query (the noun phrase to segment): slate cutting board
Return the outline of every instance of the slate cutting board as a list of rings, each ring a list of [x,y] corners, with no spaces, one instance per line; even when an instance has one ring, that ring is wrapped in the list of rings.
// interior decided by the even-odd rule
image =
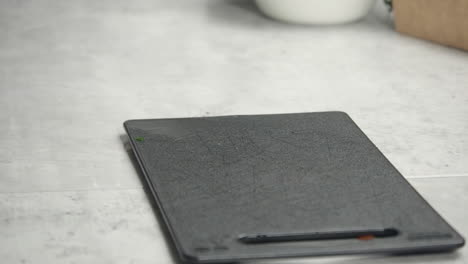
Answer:
[[[341,112],[313,113],[139,120],[125,121],[125,126],[135,153],[181,258],[196,263],[229,262],[247,259],[367,253],[401,253],[452,250],[465,244],[463,238],[441,218],[411,186],[346,114]]]

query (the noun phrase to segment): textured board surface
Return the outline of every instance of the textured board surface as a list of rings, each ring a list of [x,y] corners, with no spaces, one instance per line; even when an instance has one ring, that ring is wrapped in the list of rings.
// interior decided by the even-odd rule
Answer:
[[[396,30],[403,33],[462,49],[468,50],[468,1],[464,0],[447,0],[443,1],[435,0],[414,0],[410,1],[400,0],[395,0],[393,4]]]
[[[226,261],[260,258],[378,252],[396,252],[446,250],[455,248],[463,244],[463,240],[415,191],[346,114],[339,112],[318,113],[142,120],[132,120],[125,123],[133,147],[168,226],[175,244],[182,256],[193,261],[203,262]],[[369,240],[346,239],[250,244],[243,243],[239,239],[242,235],[267,234],[302,234],[367,230],[380,230],[394,227],[400,233],[396,236]]]

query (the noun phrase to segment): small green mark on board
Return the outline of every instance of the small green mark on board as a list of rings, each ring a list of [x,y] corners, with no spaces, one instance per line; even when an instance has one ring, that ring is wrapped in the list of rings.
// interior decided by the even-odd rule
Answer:
[[[137,141],[142,142],[144,141],[144,138],[142,137],[138,137],[134,139]]]

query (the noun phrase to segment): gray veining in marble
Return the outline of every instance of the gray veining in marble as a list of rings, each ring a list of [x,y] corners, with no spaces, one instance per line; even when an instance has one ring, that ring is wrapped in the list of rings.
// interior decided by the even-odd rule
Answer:
[[[0,172],[0,255],[3,263],[172,263],[166,244],[144,192],[136,170],[122,142],[122,122],[127,119],[140,118],[322,111],[339,110],[348,112],[398,169],[415,184],[433,205],[467,237],[468,233],[464,208],[468,194],[468,53],[400,35],[392,30],[390,17],[380,4],[365,20],[349,25],[325,27],[292,26],[273,21],[258,14],[250,0],[161,0],[109,1],[4,0],[0,2]],[[290,263],[352,262],[467,263],[464,249],[457,254],[398,258],[366,257],[294,260]]]

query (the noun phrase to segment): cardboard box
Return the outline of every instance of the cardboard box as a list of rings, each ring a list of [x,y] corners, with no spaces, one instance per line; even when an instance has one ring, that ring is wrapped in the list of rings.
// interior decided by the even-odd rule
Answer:
[[[393,0],[393,4],[396,28],[397,31],[417,37],[462,49],[468,50],[468,0]]]

